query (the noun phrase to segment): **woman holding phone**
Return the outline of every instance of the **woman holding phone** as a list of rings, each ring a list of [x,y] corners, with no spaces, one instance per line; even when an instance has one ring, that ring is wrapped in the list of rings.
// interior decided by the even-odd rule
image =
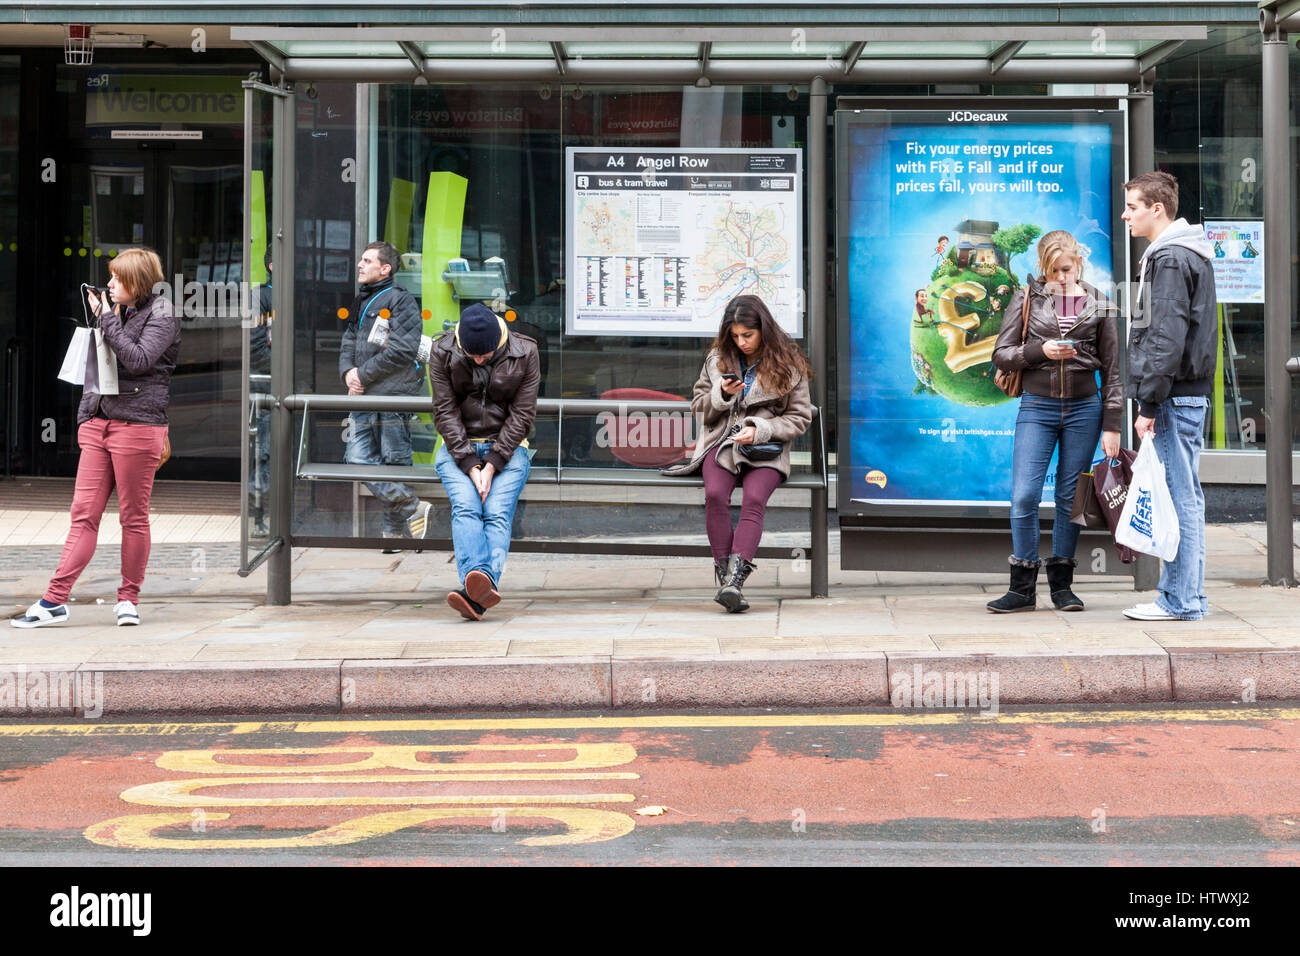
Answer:
[[[1058,610],[1079,611],[1085,607],[1072,590],[1079,526],[1069,521],[1078,475],[1090,467],[1099,437],[1106,457],[1118,456],[1123,396],[1118,363],[1117,310],[1098,290],[1082,281],[1085,255],[1071,233],[1060,230],[1046,233],[1038,243],[1039,276],[1015,292],[1005,310],[1005,320],[993,353],[993,365],[1004,371],[1022,370],[1022,392],[1013,443],[1012,462],[1010,588],[1004,596],[987,604],[988,610],[999,613],[1035,610],[1039,556],[1039,506],[1047,470],[1054,451],[1059,449],[1051,555],[1047,560],[1047,576],[1053,604]],[[1025,295],[1030,297],[1028,328],[1022,340],[1022,310]]]
[[[89,349],[85,383],[78,413],[77,441],[81,450],[71,511],[71,526],[57,570],[43,597],[10,622],[13,627],[34,628],[68,621],[69,592],[95,552],[100,521],[111,493],[117,491],[122,532],[121,553],[122,582],[115,611],[118,626],[139,624],[138,602],[151,545],[148,507],[155,475],[168,438],[167,412],[170,379],[179,353],[180,329],[169,299],[152,291],[164,279],[159,255],[145,248],[126,249],[109,262],[108,302],[93,288],[86,292],[91,314],[97,317],[103,338],[117,358],[118,394],[99,393],[95,348]]]
[[[684,475],[702,472],[706,499],[706,530],[714,560],[715,579],[720,589],[714,599],[732,614],[749,609],[741,589],[755,566],[752,562],[761,538],[767,500],[790,473],[790,443],[809,427],[812,411],[808,382],[812,371],[800,348],[775,321],[759,296],[741,295],[729,301],[693,392],[692,408],[702,428],[690,463],[663,470],[667,474]],[[742,511],[734,529],[731,523],[730,500],[737,483],[742,487]]]

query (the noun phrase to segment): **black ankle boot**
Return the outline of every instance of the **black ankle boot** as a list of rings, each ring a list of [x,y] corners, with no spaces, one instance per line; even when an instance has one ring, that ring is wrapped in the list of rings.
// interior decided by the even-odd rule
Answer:
[[[1031,562],[1018,559],[1013,556],[1009,558],[1010,568],[1010,588],[1003,597],[986,605],[991,612],[1006,613],[1036,610],[1036,583],[1040,562]]]
[[[739,555],[731,555],[727,569],[727,578],[722,588],[715,597],[715,601],[725,607],[729,613],[743,612],[749,608],[749,604],[743,599],[742,588],[745,581],[756,566]]]
[[[715,559],[714,563],[715,579],[719,589],[725,587],[728,574],[727,569],[728,563],[726,559]]]
[[[1072,591],[1073,574],[1077,563],[1073,558],[1051,557],[1046,560],[1046,572],[1053,604],[1060,611],[1080,611],[1084,609],[1084,604]]]

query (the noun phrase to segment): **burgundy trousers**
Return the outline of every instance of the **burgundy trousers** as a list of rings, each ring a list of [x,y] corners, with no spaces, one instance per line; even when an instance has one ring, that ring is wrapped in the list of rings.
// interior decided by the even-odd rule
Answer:
[[[754,559],[762,534],[766,505],[772,493],[785,478],[780,471],[773,467],[742,465],[739,476],[716,464],[717,449],[705,454],[702,470],[706,499],[706,530],[714,560],[724,561],[732,554],[737,554],[750,561]],[[730,499],[738,482],[743,488],[740,516],[733,532],[730,514]]]
[[[78,443],[81,449],[71,512],[71,528],[57,570],[43,598],[48,602],[66,604],[72,587],[95,553],[100,522],[112,491],[117,490],[122,531],[121,552],[122,584],[118,591],[118,601],[137,603],[150,551],[149,504],[155,473],[168,432],[166,425],[146,425],[92,417],[78,428]]]

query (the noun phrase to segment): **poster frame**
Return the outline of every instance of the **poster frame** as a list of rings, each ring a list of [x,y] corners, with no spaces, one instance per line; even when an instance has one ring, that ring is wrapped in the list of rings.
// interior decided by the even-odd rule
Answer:
[[[790,272],[794,279],[796,292],[795,327],[788,332],[795,341],[805,340],[807,335],[807,254],[806,245],[807,187],[806,148],[799,146],[739,147],[702,147],[597,145],[596,146],[565,146],[564,183],[565,221],[565,270],[571,276],[565,287],[564,334],[568,336],[682,338],[702,338],[701,333],[689,330],[575,330],[576,310],[575,210],[576,204],[574,157],[581,153],[637,153],[648,156],[707,153],[716,154],[794,154],[794,187],[789,194],[796,204],[794,247]]]
[[[1122,218],[1123,208],[1118,189],[1128,179],[1129,119],[1126,97],[1107,96],[1094,98],[944,97],[917,97],[901,100],[896,97],[844,97],[836,102],[834,114],[835,254],[836,382],[850,383],[850,274],[842,265],[848,261],[849,130],[855,126],[880,125],[881,120],[907,122],[900,114],[965,110],[984,113],[994,109],[1063,120],[1082,113],[1104,114],[1112,129],[1111,176],[1117,191],[1111,207],[1111,271],[1112,281],[1125,292],[1118,304],[1126,318],[1129,314],[1130,240]],[[848,388],[838,387],[836,401],[836,459],[837,511],[841,518],[903,519],[941,519],[946,525],[988,528],[988,522],[1009,522],[1010,503],[939,503],[877,502],[854,500],[850,494],[851,398]],[[1126,364],[1127,320],[1119,330],[1121,375]],[[1050,534],[1051,504],[1039,505],[1046,533]]]

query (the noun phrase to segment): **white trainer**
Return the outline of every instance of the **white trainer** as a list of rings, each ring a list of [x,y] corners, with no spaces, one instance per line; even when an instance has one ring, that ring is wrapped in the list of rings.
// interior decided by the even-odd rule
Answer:
[[[69,611],[67,605],[62,605],[52,608],[43,607],[39,601],[29,607],[23,615],[9,619],[11,626],[18,628],[33,628],[65,622],[69,619]]]
[[[120,601],[115,606],[115,610],[118,626],[132,626],[139,625],[140,621],[137,605],[127,601]]]
[[[1154,602],[1136,605],[1123,611],[1124,616],[1130,619],[1144,621],[1170,621],[1182,619],[1166,611]]]

